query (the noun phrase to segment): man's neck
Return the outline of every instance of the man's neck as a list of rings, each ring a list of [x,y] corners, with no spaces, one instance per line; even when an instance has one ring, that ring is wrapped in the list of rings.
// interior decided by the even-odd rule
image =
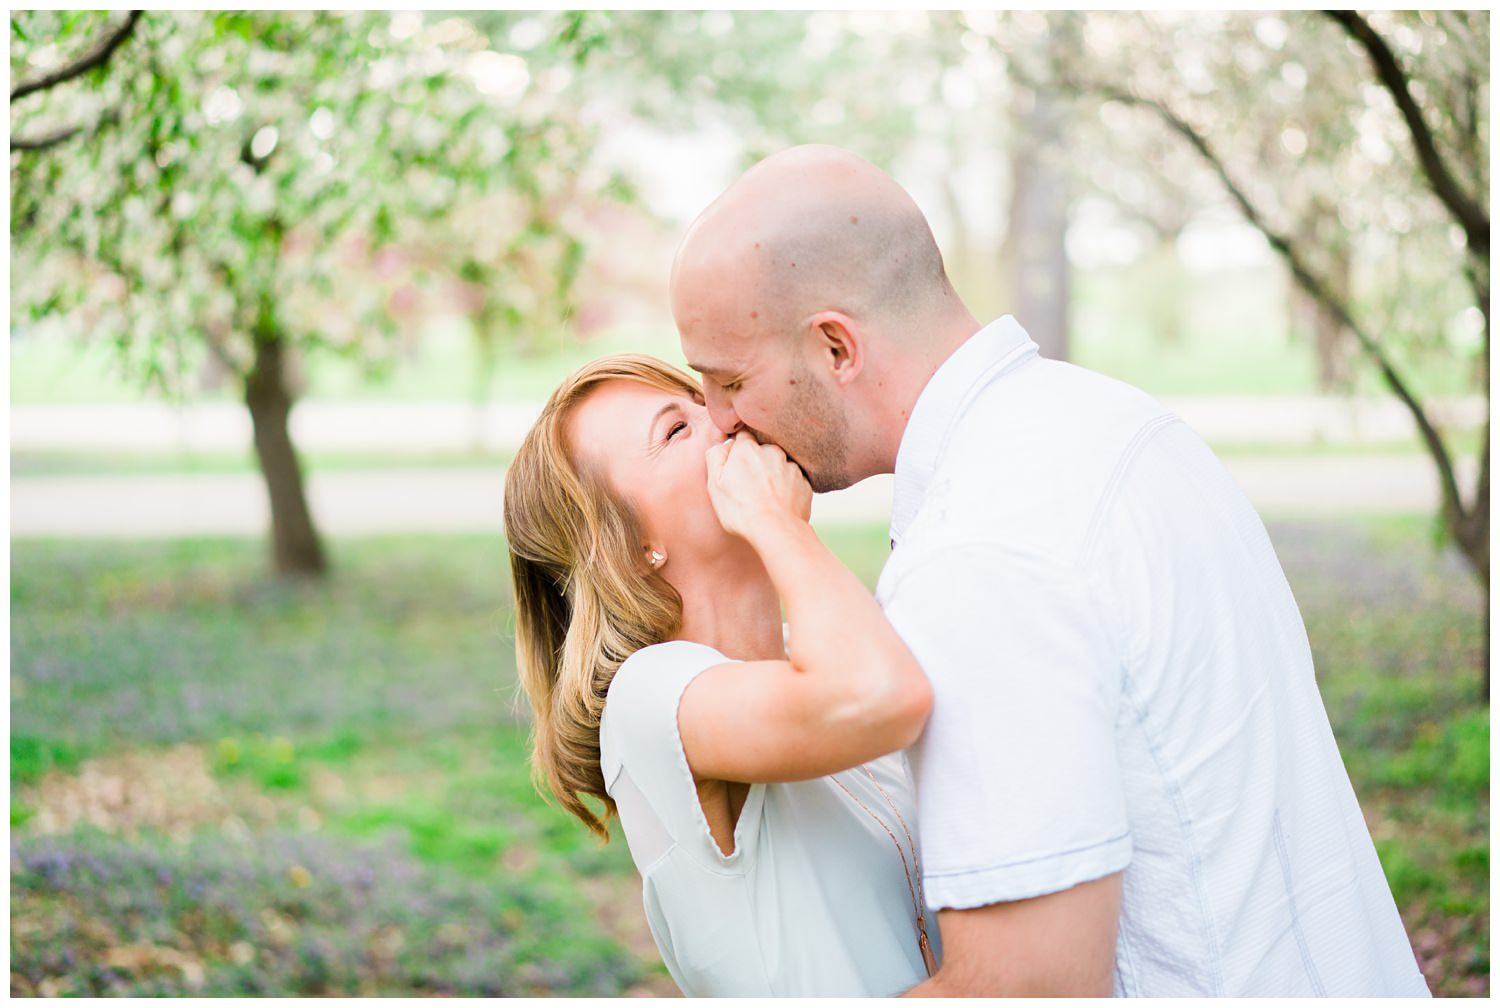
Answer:
[[[970,313],[964,312],[962,317],[957,317],[924,336],[911,352],[898,356],[883,377],[881,393],[872,404],[877,420],[873,466],[865,476],[894,473],[901,444],[917,402],[937,371],[964,343],[983,327]]]

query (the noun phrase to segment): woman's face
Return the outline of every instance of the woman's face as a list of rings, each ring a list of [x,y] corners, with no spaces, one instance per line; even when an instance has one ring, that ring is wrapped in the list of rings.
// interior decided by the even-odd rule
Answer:
[[[701,397],[666,391],[623,378],[598,385],[575,409],[569,421],[569,441],[581,465],[602,474],[613,492],[636,512],[644,537],[642,559],[649,543],[669,558],[706,557],[740,543],[720,525],[707,494],[706,451],[725,438],[710,418]]]

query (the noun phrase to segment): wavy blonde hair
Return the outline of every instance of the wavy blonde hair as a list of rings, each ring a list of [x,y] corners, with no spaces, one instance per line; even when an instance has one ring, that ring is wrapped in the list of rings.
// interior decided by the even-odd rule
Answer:
[[[610,492],[602,477],[577,462],[569,446],[566,427],[574,409],[603,383],[623,378],[668,392],[702,396],[699,384],[686,373],[645,355],[614,355],[587,364],[558,386],[520,447],[506,477],[503,508],[516,607],[516,640],[519,680],[533,711],[532,770],[539,791],[545,786],[565,808],[607,841],[607,820],[617,809],[605,790],[600,763],[599,726],[608,688],[621,663],[638,649],[667,640],[681,623],[681,600],[676,591],[643,561],[641,529],[632,509]],[[585,795],[599,799],[605,807],[601,816],[584,802]]]

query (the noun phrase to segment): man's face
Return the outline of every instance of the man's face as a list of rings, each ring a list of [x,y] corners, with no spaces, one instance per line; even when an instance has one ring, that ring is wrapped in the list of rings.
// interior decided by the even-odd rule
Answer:
[[[680,325],[682,349],[690,365],[702,375],[706,406],[716,426],[727,435],[745,428],[761,442],[777,444],[803,471],[814,491],[820,493],[843,488],[855,481],[848,474],[848,420],[836,386],[807,359],[807,350],[800,342],[771,334],[702,333],[697,327]]]

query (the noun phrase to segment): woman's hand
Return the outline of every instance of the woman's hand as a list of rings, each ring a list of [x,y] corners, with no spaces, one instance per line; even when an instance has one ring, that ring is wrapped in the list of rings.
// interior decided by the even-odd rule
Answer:
[[[733,661],[704,670],[684,689],[677,712],[677,723],[688,765],[696,780],[741,782],[802,781],[845,770],[913,744],[922,733],[932,707],[932,689],[915,657],[896,633],[865,585],[820,541],[808,521],[812,492],[802,472],[776,445],[762,445],[744,432],[707,450],[707,490],[724,529],[746,539],[759,556],[785,608],[788,630],[786,660]]]
[[[812,491],[800,469],[774,444],[761,444],[749,433],[741,431],[732,438],[710,448],[707,453],[708,493],[719,520],[727,531],[748,539],[751,533],[790,516],[805,523],[810,515]]]

